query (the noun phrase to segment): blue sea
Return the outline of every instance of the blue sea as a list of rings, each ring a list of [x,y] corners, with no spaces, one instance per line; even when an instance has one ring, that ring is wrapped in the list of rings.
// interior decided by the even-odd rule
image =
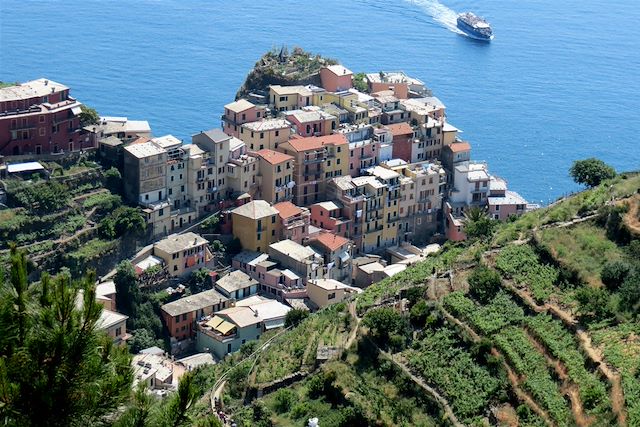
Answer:
[[[188,142],[192,133],[218,126],[223,105],[233,99],[245,76],[263,52],[285,45],[301,47],[337,59],[354,71],[402,70],[423,80],[446,105],[449,121],[464,131],[462,137],[472,143],[474,159],[488,161],[492,172],[508,180],[510,186],[531,201],[545,203],[578,188],[566,174],[573,160],[595,155],[621,170],[640,169],[640,39],[638,35],[640,7],[636,0],[534,0],[524,1],[472,0],[357,0],[199,1],[179,0],[103,1],[3,0],[0,4],[0,81],[21,81],[44,76],[71,86],[73,95],[102,114],[149,120],[155,135],[170,133]],[[483,16],[492,24],[496,37],[491,44],[478,42],[455,32],[455,13],[469,10]]]

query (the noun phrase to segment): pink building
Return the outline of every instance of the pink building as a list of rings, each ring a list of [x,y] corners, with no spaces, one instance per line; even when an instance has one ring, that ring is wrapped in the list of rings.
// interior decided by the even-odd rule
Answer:
[[[492,219],[505,220],[513,215],[519,216],[526,212],[527,205],[527,201],[516,192],[508,190],[506,181],[498,177],[492,176],[489,183],[488,212]]]
[[[222,117],[222,125],[224,133],[238,138],[240,134],[240,126],[245,123],[258,121],[263,117],[265,113],[263,108],[259,107],[248,101],[241,98],[240,100],[230,103],[224,106],[224,114]]]
[[[451,205],[447,202],[445,204],[446,232],[446,236],[448,240],[455,241],[461,241],[466,240],[466,235],[464,231],[463,217],[455,216]]]
[[[368,139],[361,141],[353,142],[349,144],[349,173],[352,177],[356,177],[362,174],[362,170],[376,165],[379,163],[380,143],[377,139]]]
[[[320,75],[322,87],[329,92],[338,92],[347,90],[352,88],[352,72],[343,66],[341,65],[332,65],[330,66],[321,68]]]
[[[353,244],[349,239],[330,232],[321,232],[310,244],[314,249],[324,257],[324,263],[325,267],[324,276],[325,279],[332,279],[349,283],[352,275],[352,256]]]
[[[286,118],[295,128],[297,134],[304,137],[319,136],[324,136],[329,135],[339,126],[339,118],[323,111],[317,107],[307,107],[301,110],[293,110],[286,113]]]
[[[328,201],[312,204],[309,208],[311,212],[311,224],[322,229],[330,231],[337,235],[345,237],[349,236],[351,220],[342,214],[342,203],[335,201]]]
[[[306,288],[302,278],[294,272],[285,268],[281,268],[279,264],[273,260],[266,254],[248,251],[244,251],[234,257],[232,261],[232,267],[242,271],[259,282],[259,289],[261,293],[274,296],[281,300],[284,298],[301,298],[306,297]]]
[[[299,207],[288,201],[278,203],[273,206],[279,213],[280,227],[280,233],[281,239],[288,239],[301,244],[309,236],[310,213],[308,209]]]
[[[401,159],[409,163],[412,163],[412,155],[414,139],[414,131],[409,123],[403,122],[404,123],[392,124],[387,126],[393,135],[392,154],[393,158]]]

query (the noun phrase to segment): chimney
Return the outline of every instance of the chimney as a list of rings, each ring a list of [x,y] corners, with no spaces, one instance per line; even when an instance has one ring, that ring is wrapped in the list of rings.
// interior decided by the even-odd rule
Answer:
[[[258,310],[255,310],[254,313],[254,317],[258,317]]]
[[[44,82],[45,86],[49,84],[47,83],[50,81],[46,80]]]

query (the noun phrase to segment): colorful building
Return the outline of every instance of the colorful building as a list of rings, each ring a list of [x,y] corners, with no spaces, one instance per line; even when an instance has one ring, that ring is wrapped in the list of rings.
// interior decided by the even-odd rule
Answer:
[[[344,175],[348,169],[348,143],[345,137],[339,134],[333,134],[327,136],[303,138],[294,138],[285,143],[281,144],[279,150],[294,157],[295,161],[294,172],[294,204],[305,206],[325,199],[326,182],[334,177]]]
[[[232,231],[234,236],[240,240],[243,249],[258,252],[265,252],[270,244],[278,240],[278,214],[280,213],[267,202],[263,200],[255,200],[231,210],[232,218]]]
[[[324,89],[329,92],[336,92],[345,91],[352,88],[352,79],[353,73],[345,67],[341,65],[330,65],[332,66],[327,66],[320,69],[320,74],[321,84]]]
[[[258,157],[259,179],[259,194],[260,198],[270,203],[277,203],[283,201],[288,201],[292,199],[294,183],[293,182],[294,160],[293,156],[267,149],[263,149],[249,155]]]
[[[279,144],[287,141],[292,134],[291,123],[282,118],[269,118],[258,121],[245,123],[240,126],[240,131],[239,138],[246,143],[249,151],[267,149],[274,150],[278,148]]]
[[[310,213],[308,209],[303,207],[299,207],[288,201],[278,203],[273,206],[279,213],[279,223],[280,232],[279,234],[281,239],[288,239],[300,244],[307,239],[309,235]]]
[[[42,78],[17,85],[0,88],[0,154],[5,156],[30,154],[34,155],[77,151],[98,146],[95,141],[84,133],[80,125],[81,103],[69,95],[69,88],[59,83]]]

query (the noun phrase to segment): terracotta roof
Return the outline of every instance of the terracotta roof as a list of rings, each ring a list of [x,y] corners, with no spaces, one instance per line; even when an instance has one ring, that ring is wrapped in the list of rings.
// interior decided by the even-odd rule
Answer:
[[[457,142],[459,143],[454,143],[450,145],[449,146],[450,150],[455,153],[460,152],[466,151],[470,151],[471,147],[469,143],[467,142]]]
[[[293,160],[292,156],[279,152],[267,149],[263,149],[256,152],[257,155],[266,161],[273,165],[285,162],[286,161]]]
[[[320,235],[314,240],[331,251],[334,251],[338,249],[342,246],[349,242],[349,240],[343,237],[329,232],[320,233]]]
[[[302,213],[302,211],[298,206],[288,201],[281,202],[272,206],[279,212],[280,217],[286,219],[296,215]]]
[[[326,145],[347,145],[348,141],[344,135],[340,134],[331,134],[331,135],[315,137],[311,137],[295,139],[290,139],[289,142],[293,149],[299,152],[302,152],[321,148]]]
[[[403,122],[395,124],[387,125],[387,128],[392,132],[393,136],[404,135],[413,133],[413,130],[410,124],[406,122]]]

